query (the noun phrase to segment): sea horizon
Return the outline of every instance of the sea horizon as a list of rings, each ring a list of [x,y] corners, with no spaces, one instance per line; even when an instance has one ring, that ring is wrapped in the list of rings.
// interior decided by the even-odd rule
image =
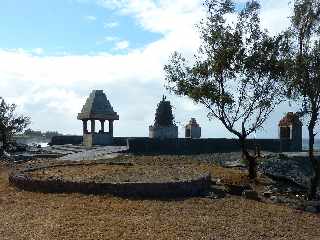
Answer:
[[[302,142],[303,146],[303,150],[308,150],[308,143],[309,139],[308,138],[304,138]],[[320,139],[315,139],[314,149],[317,150],[319,150],[320,152]]]

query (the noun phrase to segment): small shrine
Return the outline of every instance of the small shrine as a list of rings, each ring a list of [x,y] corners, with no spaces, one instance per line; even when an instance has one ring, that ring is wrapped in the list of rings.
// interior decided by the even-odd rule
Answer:
[[[291,140],[292,142],[292,148],[299,149],[301,152],[302,148],[302,127],[303,125],[299,118],[298,114],[292,112],[288,112],[280,121],[278,127],[279,125],[279,136],[280,140]]]
[[[187,125],[185,127],[185,138],[201,138],[201,128],[197,122],[195,118],[191,118],[191,119]]]
[[[113,109],[103,90],[93,90],[90,95],[87,99],[80,113],[78,114],[77,119],[83,121],[83,145],[90,147],[94,145],[108,145],[112,144],[113,134],[113,124],[115,120],[119,120],[119,115]],[[96,121],[100,121],[100,130],[96,132]],[[105,122],[108,121],[109,128],[107,133],[105,130]],[[90,132],[88,129],[88,121],[90,121]]]
[[[158,104],[155,116],[155,120],[154,125],[150,126],[149,127],[149,137],[152,138],[158,138],[162,139],[171,138],[178,138],[178,128],[174,123],[174,117],[172,111],[172,107],[170,103],[170,101],[167,101],[165,96],[163,96],[163,99]]]

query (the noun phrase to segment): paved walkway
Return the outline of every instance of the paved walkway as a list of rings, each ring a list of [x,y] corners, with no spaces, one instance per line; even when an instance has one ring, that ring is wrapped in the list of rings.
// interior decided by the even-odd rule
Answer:
[[[109,159],[117,156],[121,153],[128,150],[128,146],[107,146],[95,147],[88,149],[82,146],[67,145],[64,145],[60,146],[55,146],[47,147],[45,150],[55,153],[64,154],[64,156],[57,159],[58,160],[64,160],[64,161],[68,160],[73,161],[94,160]]]

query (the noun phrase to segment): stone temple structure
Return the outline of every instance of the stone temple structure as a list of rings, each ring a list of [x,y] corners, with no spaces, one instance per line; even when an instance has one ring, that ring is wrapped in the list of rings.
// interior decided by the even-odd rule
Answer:
[[[103,90],[93,90],[91,93],[82,109],[81,113],[78,114],[77,119],[82,120],[83,124],[83,144],[88,147],[95,145],[108,145],[112,144],[113,134],[113,124],[114,120],[119,120],[119,115],[114,111]],[[96,132],[95,124],[98,120],[100,123],[100,130]],[[105,123],[107,120],[109,123],[109,130],[107,133],[105,130]],[[90,121],[91,126],[89,132],[88,127],[88,121]]]
[[[291,148],[302,151],[302,123],[300,120],[298,115],[292,112],[288,112],[285,117],[280,120],[279,125],[279,136],[280,140],[291,140],[292,142],[291,144]]]
[[[185,138],[201,138],[201,128],[198,123],[197,123],[195,118],[191,118],[191,120],[189,122],[185,127]]]
[[[163,96],[163,99],[158,104],[155,116],[155,120],[154,125],[149,126],[149,138],[166,139],[174,138],[178,138],[178,128],[174,123],[174,117],[172,111],[172,107],[170,103],[170,101],[167,101],[165,96]]]

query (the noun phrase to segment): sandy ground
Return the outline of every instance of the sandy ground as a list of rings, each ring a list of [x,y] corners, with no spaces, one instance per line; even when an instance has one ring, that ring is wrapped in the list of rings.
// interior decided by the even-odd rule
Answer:
[[[8,169],[0,164],[0,239],[128,239],[244,239],[297,239],[320,240],[320,216],[291,209],[287,207],[247,200],[239,197],[231,197],[215,200],[204,198],[181,199],[173,201],[137,200],[122,199],[109,196],[98,196],[75,194],[48,194],[20,191],[9,185],[7,179]],[[235,174],[240,181],[245,178],[243,173],[210,166],[212,171],[216,176],[226,180]]]

